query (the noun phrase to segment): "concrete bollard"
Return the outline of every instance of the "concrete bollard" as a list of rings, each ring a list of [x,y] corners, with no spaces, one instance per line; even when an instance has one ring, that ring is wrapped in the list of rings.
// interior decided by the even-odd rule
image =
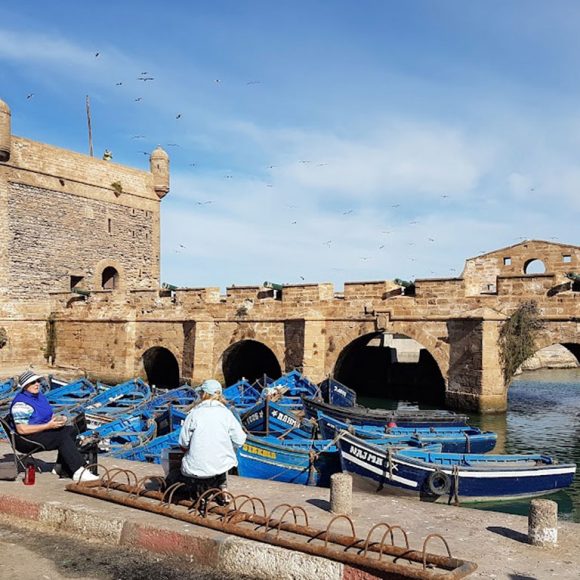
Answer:
[[[350,515],[352,512],[352,476],[347,473],[336,473],[331,475],[330,496],[330,511],[335,514],[346,515]]]
[[[543,499],[533,499],[530,504],[528,524],[528,540],[530,544],[545,547],[554,547],[557,543],[557,516],[558,506],[555,501]]]

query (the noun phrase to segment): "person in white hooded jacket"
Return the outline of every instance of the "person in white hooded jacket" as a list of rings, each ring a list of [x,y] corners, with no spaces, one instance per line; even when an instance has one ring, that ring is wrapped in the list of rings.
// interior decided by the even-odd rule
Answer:
[[[212,488],[225,489],[227,473],[231,468],[237,465],[236,449],[245,443],[246,435],[240,423],[226,406],[222,394],[222,387],[219,381],[209,378],[199,388],[201,400],[188,414],[181,427],[179,438],[179,444],[184,453],[181,465],[181,475],[190,488],[193,497],[197,498],[205,491]],[[216,497],[216,502],[225,505],[228,499],[223,495]]]

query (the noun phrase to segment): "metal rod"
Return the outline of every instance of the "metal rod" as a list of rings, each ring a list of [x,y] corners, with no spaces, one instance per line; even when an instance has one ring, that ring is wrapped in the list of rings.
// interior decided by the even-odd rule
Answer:
[[[90,103],[90,99],[88,95],[86,95],[86,110],[88,129],[89,152],[89,156],[93,157],[93,148],[92,133],[91,118]]]

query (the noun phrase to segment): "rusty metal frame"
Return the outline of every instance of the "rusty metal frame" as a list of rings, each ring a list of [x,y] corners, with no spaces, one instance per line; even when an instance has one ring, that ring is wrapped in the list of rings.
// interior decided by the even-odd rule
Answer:
[[[307,512],[300,506],[293,506],[286,503],[275,506],[268,514],[264,502],[260,498],[244,495],[234,496],[229,492],[215,488],[208,490],[197,499],[174,499],[177,491],[187,486],[178,483],[168,487],[162,477],[145,477],[138,479],[134,473],[126,469],[111,469],[98,481],[69,484],[66,489],[73,492],[162,515],[229,534],[329,559],[388,578],[414,578],[422,580],[454,580],[466,577],[477,569],[475,563],[452,557],[447,541],[440,534],[430,534],[424,540],[422,550],[414,550],[409,547],[408,535],[401,526],[384,523],[377,524],[370,529],[365,538],[357,537],[354,524],[350,516],[340,515],[334,516],[323,530],[310,527]],[[448,552],[446,556],[427,552],[427,546],[433,538],[440,538]],[[349,524],[351,535],[332,532],[331,528],[339,520],[346,520]],[[231,499],[228,506],[209,505],[220,496]],[[379,542],[371,542],[372,533],[382,527],[386,528]],[[395,545],[394,530],[401,530],[405,546]],[[144,488],[147,480],[159,485],[159,490]],[[118,475],[124,478],[127,483],[114,480]],[[298,524],[299,514],[304,518],[304,524]],[[241,510],[246,505],[251,506],[251,511]],[[276,511],[281,511],[280,517],[273,517]],[[292,521],[284,520],[289,513]],[[390,535],[390,544],[385,541]]]

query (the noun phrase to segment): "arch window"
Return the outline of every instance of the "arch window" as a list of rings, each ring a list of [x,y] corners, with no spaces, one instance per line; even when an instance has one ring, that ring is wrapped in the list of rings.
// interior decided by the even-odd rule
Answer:
[[[119,274],[117,270],[113,267],[109,266],[104,269],[102,273],[101,280],[101,285],[102,289],[107,290],[113,290],[119,288]]]
[[[526,261],[524,268],[524,274],[529,275],[539,274],[543,274],[547,271],[544,263],[541,259],[534,259],[536,258]]]

